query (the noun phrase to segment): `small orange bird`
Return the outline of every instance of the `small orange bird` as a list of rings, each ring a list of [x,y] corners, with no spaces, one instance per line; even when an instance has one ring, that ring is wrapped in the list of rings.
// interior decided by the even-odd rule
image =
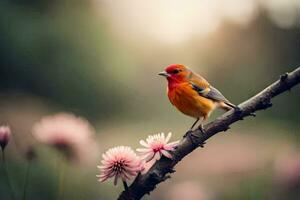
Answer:
[[[204,78],[197,74],[193,72],[188,68],[183,65],[179,64],[174,64],[165,68],[165,71],[159,73],[159,75],[166,77],[168,81],[168,96],[171,103],[180,111],[186,115],[196,118],[196,120],[190,129],[190,132],[200,119],[203,119],[199,127],[202,132],[204,131],[202,125],[204,121],[208,118],[212,111],[216,108],[221,108],[227,111],[233,108],[237,108],[234,104],[230,103],[221,93],[221,92],[209,84]]]

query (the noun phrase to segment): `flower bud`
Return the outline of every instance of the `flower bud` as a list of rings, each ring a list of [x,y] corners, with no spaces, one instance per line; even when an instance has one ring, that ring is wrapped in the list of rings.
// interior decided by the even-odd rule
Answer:
[[[4,149],[8,143],[10,138],[11,132],[10,128],[8,127],[10,126],[0,126],[0,145],[3,151]]]

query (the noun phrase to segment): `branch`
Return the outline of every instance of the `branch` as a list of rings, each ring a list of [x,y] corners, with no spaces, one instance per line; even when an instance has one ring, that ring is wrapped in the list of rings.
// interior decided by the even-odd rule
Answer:
[[[169,173],[176,172],[173,168],[179,161],[199,146],[203,147],[203,145],[207,139],[220,132],[228,130],[230,125],[237,121],[241,120],[245,117],[250,116],[255,116],[254,112],[261,110],[266,109],[272,106],[271,99],[276,96],[288,90],[289,90],[300,82],[300,67],[299,67],[290,73],[286,73],[280,76],[279,80],[275,82],[256,95],[244,102],[238,105],[238,109],[233,109],[227,112],[220,117],[204,126],[204,134],[198,129],[190,133],[196,136],[193,142],[187,137],[183,138],[174,152],[172,152],[173,156],[173,160],[163,157],[153,165],[151,169],[146,174],[137,176],[133,183],[129,186],[127,191],[123,191],[117,200],[139,200],[146,194],[148,194],[156,188],[156,185],[164,181],[170,177]]]

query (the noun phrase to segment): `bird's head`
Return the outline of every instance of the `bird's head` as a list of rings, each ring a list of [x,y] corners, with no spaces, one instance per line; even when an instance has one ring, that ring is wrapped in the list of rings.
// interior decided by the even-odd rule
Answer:
[[[183,82],[188,80],[188,77],[191,71],[186,67],[184,65],[178,64],[172,64],[165,68],[166,69],[158,74],[165,77],[166,77],[169,82]]]

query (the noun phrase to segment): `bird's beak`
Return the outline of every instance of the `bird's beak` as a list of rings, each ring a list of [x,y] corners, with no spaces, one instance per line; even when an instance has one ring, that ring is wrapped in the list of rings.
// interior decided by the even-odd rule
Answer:
[[[158,75],[166,77],[169,77],[169,74],[165,71],[161,71],[163,72],[158,73]]]

